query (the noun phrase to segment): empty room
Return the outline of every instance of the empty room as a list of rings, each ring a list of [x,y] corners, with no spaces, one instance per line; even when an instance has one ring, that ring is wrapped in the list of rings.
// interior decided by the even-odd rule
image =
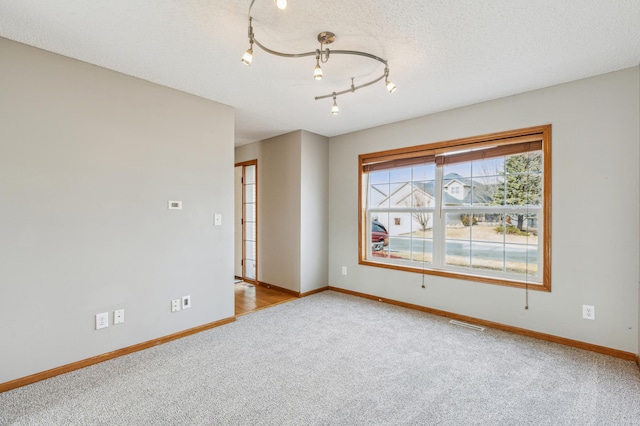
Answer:
[[[136,424],[295,425],[603,425],[640,425],[640,3],[634,0],[595,3],[586,0],[533,2],[497,0],[478,2],[331,0],[318,3],[295,0],[161,1],[0,0],[0,335],[0,425]]]

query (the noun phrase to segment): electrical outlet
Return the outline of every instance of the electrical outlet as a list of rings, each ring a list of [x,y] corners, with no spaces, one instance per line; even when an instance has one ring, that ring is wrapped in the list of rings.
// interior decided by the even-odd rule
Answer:
[[[96,330],[97,330],[108,327],[109,323],[109,316],[108,312],[106,312],[102,313],[96,314],[95,318],[96,324]]]
[[[124,322],[124,309],[122,309],[114,311],[114,325],[116,325]]]
[[[583,319],[595,320],[595,307],[591,305],[583,305],[582,308],[583,315]]]
[[[347,268],[346,266],[342,266],[342,275],[347,275]]]
[[[180,311],[180,306],[181,300],[179,299],[173,299],[171,302],[171,312],[176,312]]]
[[[191,296],[189,295],[182,297],[182,309],[186,309],[191,307]]]

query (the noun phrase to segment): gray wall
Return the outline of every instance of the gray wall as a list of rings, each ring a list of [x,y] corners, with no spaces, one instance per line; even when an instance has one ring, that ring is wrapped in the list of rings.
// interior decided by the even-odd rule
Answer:
[[[302,153],[301,162],[301,228],[300,233],[301,292],[305,293],[328,285],[328,168],[328,138],[304,131],[301,134]]]
[[[330,139],[330,184],[329,207],[330,226],[329,283],[333,286],[443,310],[636,353],[638,349],[638,336],[639,196],[639,108],[640,101],[639,68],[630,69],[497,100],[337,137]],[[357,158],[359,154],[532,126],[552,123],[553,188],[552,201],[552,293],[530,291],[530,310],[524,310],[525,293],[519,289],[431,276],[426,277],[426,289],[421,288],[421,275],[358,264]],[[581,304],[595,305],[596,321],[581,319]],[[344,276],[339,272],[343,265],[348,267],[349,274]]]
[[[233,244],[233,151],[234,111],[228,107],[147,82],[0,38],[0,255],[0,291],[3,307],[0,311],[0,383],[233,316],[233,252],[227,248]],[[191,294],[193,308],[171,314],[170,300]],[[110,327],[95,331],[94,315],[106,311],[110,313]],[[125,308],[125,324],[113,326],[113,310]],[[168,211],[167,200],[183,200],[182,211]],[[213,227],[213,213],[223,214],[223,227]]]
[[[236,148],[235,155],[235,163],[258,159],[258,280],[294,291],[300,291],[300,171],[301,132],[297,131],[292,133]]]
[[[235,163],[258,159],[258,280],[299,292],[305,292],[327,286],[328,216],[328,139],[305,131],[296,131],[291,133],[235,148]]]

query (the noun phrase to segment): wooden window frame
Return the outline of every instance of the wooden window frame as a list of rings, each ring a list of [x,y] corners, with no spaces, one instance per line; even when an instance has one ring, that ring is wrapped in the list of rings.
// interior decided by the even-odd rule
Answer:
[[[422,145],[358,155],[358,254],[359,264],[463,280],[551,292],[551,186],[552,188],[551,124],[544,125]],[[482,275],[464,272],[410,266],[367,258],[368,248],[371,244],[369,232],[365,229],[367,212],[363,197],[363,175],[371,171],[389,168],[391,163],[394,167],[406,167],[426,162],[437,163],[437,167],[452,162],[472,161],[483,157],[482,151],[494,150],[492,157],[530,150],[543,151],[543,180],[542,231],[537,235],[542,236],[542,272],[540,282],[530,282],[526,279],[520,280],[488,276],[486,270]],[[444,156],[445,151],[450,155]]]

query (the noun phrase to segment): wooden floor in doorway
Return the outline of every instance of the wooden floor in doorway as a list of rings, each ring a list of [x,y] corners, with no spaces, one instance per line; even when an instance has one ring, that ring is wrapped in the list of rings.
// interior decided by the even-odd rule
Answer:
[[[257,286],[244,282],[239,282],[234,284],[235,288],[235,315],[239,316],[276,305],[282,303],[296,299],[296,297],[278,290],[261,286]]]

